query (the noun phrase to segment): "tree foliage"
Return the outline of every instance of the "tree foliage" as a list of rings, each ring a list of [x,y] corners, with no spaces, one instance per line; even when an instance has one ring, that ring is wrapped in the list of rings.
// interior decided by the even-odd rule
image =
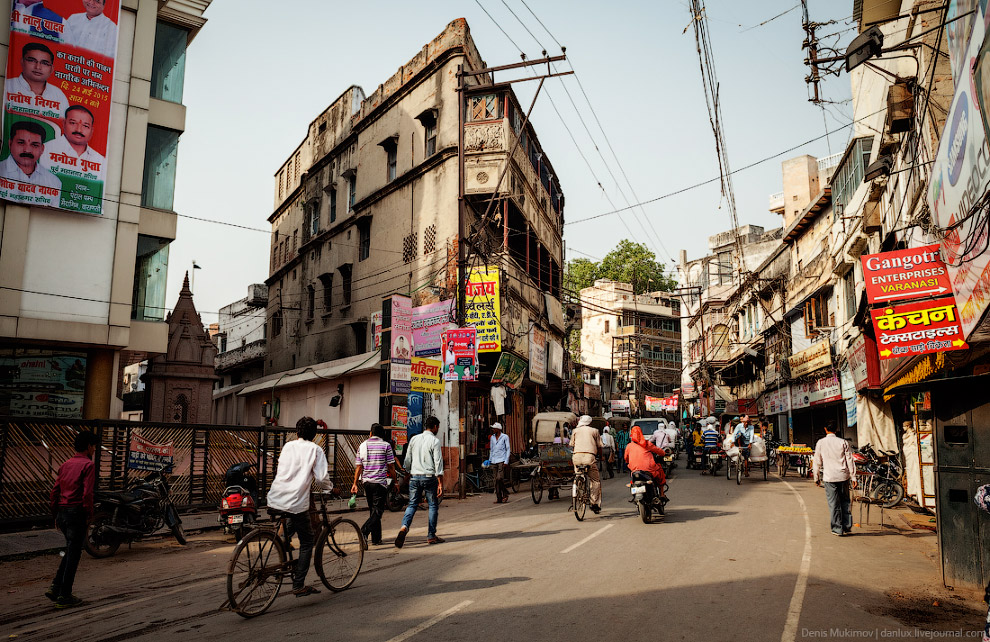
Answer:
[[[565,286],[575,299],[582,288],[591,287],[596,279],[608,279],[632,284],[635,294],[658,291],[671,291],[677,286],[673,276],[668,274],[663,264],[657,261],[655,253],[644,244],[624,239],[600,261],[596,262],[586,258],[579,258],[568,261],[565,274]]]

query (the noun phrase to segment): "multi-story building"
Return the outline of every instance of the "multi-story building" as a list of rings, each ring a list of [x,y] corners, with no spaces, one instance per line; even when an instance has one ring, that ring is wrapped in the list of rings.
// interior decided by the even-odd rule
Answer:
[[[215,395],[213,420],[219,423],[235,423],[238,413],[226,406],[244,401],[235,394],[250,382],[263,376],[267,350],[267,330],[266,315],[268,300],[268,287],[264,284],[250,284],[247,289],[247,296],[220,309],[214,340],[218,349],[216,360],[216,374],[220,377]]]
[[[239,391],[240,396],[280,397],[280,423],[291,424],[302,414],[322,414],[330,398],[341,393],[343,400],[326,420],[330,426],[365,428],[379,418],[379,359],[376,328],[384,296],[410,294],[414,307],[457,298],[459,251],[464,250],[464,269],[493,265],[499,272],[501,344],[496,351],[481,353],[481,381],[465,385],[466,406],[458,408],[458,383],[448,384],[449,395],[427,395],[422,412],[440,416],[445,447],[456,448],[459,412],[464,412],[468,452],[477,452],[478,425],[493,418],[488,382],[501,352],[530,360],[529,338],[534,330],[550,344],[547,380],[532,375],[510,395],[504,419],[515,448],[522,448],[526,418],[542,407],[558,404],[562,394],[561,376],[563,316],[559,300],[562,261],[563,195],[556,175],[511,87],[494,82],[490,74],[458,77],[458,72],[485,69],[464,19],[456,20],[370,95],[352,85],[310,123],[303,140],[275,174],[267,322],[267,354],[264,379]],[[465,212],[459,222],[460,194]]]
[[[645,397],[669,396],[679,387],[681,367],[681,349],[680,302],[675,294],[668,292],[654,292],[636,295],[631,284],[602,279],[580,292],[582,305],[581,344],[581,365],[610,373],[610,379],[602,383],[607,387],[601,391],[608,397],[603,402],[613,399],[630,400],[633,412],[645,410]]]
[[[118,418],[122,409],[119,368],[166,350],[168,327],[164,322],[168,246],[176,237],[176,217],[173,202],[177,142],[185,127],[186,108],[182,103],[186,48],[207,20],[203,15],[212,0],[121,0],[101,215],[88,215],[6,202],[0,203],[0,355],[4,373],[0,378],[0,415]],[[39,398],[48,388],[33,388],[31,381],[63,387],[57,407]],[[4,46],[2,62],[15,53]]]

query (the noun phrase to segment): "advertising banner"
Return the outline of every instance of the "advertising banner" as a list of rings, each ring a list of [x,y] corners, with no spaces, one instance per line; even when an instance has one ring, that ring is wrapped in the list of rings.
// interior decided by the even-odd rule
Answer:
[[[392,421],[391,423],[392,427],[404,429],[407,428],[409,412],[408,407],[404,406],[398,406],[392,405]]]
[[[373,349],[376,350],[381,347],[382,321],[382,311],[378,311],[371,314],[370,321],[372,327],[373,339]]]
[[[609,405],[611,412],[616,413],[616,412],[625,413],[629,414],[630,410],[630,401],[627,399],[618,399],[616,400],[610,400]]]
[[[134,470],[171,472],[174,461],[174,451],[172,442],[157,444],[138,435],[132,435],[129,443],[127,468]]]
[[[120,0],[91,1],[71,0],[49,0],[43,3],[12,3],[6,75],[0,156],[0,198],[26,205],[43,206],[96,215],[102,215],[119,15]]]
[[[842,393],[845,404],[847,426],[854,426],[857,422],[857,405],[858,397],[852,375],[849,371],[844,369],[840,373],[840,380]]]
[[[663,404],[664,399],[649,396],[645,396],[645,408],[647,411],[656,412],[662,411],[664,409]]]
[[[411,392],[407,398],[408,416],[406,430],[406,436],[410,438],[422,432],[423,428],[423,393],[417,392]]]
[[[790,356],[789,359],[791,374],[792,378],[800,377],[832,365],[830,343],[828,340],[822,340],[808,348]]]
[[[980,223],[981,217],[973,215],[972,210],[984,195],[990,174],[990,163],[986,161],[987,120],[990,107],[990,43],[985,40],[984,2],[964,0],[949,3],[945,27],[954,77],[955,92],[931,171],[927,194],[928,205],[934,221],[946,234],[941,247],[958,309],[963,341],[990,337],[985,328],[977,328],[990,300],[990,251],[985,251],[987,230]]]
[[[440,355],[442,350],[441,341],[441,335],[443,331],[457,326],[454,322],[455,306],[455,299],[414,307],[412,325],[415,350],[415,356],[425,356]]]
[[[530,359],[529,370],[529,377],[532,382],[539,384],[546,384],[547,362],[547,336],[544,331],[534,326],[530,329],[529,338],[529,355]]]
[[[889,303],[893,301],[926,298],[951,292],[951,285],[946,267],[940,256],[939,245],[935,244],[918,248],[906,249],[871,255],[865,255],[861,257],[868,303]]]
[[[13,350],[0,350],[0,415],[27,417],[71,419],[82,418],[87,359],[85,353],[61,353],[48,350]]]
[[[950,296],[931,301],[919,302],[871,310],[872,317],[877,339],[878,354],[881,360],[890,359],[907,355],[917,355],[954,350],[968,349],[958,317],[954,299]]]
[[[791,407],[795,410],[842,400],[841,386],[837,378],[831,372],[810,381],[791,384]]]
[[[500,311],[500,274],[497,266],[471,268],[465,288],[465,324],[477,328],[478,352],[501,352]]]
[[[790,392],[788,386],[777,390],[764,392],[762,399],[763,411],[764,415],[780,414],[787,413],[790,408]]]
[[[442,394],[444,390],[444,382],[441,376],[442,362],[439,360],[430,359],[419,357],[413,357],[411,365],[411,391],[421,393]]]
[[[563,370],[564,352],[562,343],[552,338],[549,342],[549,352],[548,369],[549,373],[558,377],[562,377]]]
[[[492,376],[491,383],[494,384],[501,383],[513,389],[517,388],[522,383],[527,367],[526,361],[509,353],[503,352],[500,357]]]
[[[444,381],[473,381],[477,379],[478,370],[477,349],[476,345],[477,333],[475,328],[464,328],[450,329],[443,333],[443,343],[445,347],[443,365],[443,375]]]
[[[391,300],[391,316],[390,383],[390,389],[391,393],[406,394],[411,390],[411,360],[413,356],[414,347],[412,337],[412,315],[411,300],[408,296],[392,295]]]

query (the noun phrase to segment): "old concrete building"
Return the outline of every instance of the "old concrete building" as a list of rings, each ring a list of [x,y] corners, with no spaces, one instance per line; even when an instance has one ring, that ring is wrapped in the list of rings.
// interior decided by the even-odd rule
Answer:
[[[118,418],[123,408],[120,387],[122,366],[167,350],[168,326],[164,321],[168,246],[176,237],[176,216],[173,200],[178,139],[185,128],[186,108],[182,103],[186,48],[205,23],[210,0],[122,0],[120,9],[102,213],[96,216],[10,203],[0,203],[0,362],[26,374],[22,366],[36,362],[52,364],[46,378],[61,377],[60,362],[72,366],[72,376],[60,388],[67,403],[54,407],[38,399],[47,391],[13,381],[17,398],[12,400],[6,379],[0,379],[0,415],[78,418]],[[6,68],[10,32],[4,28],[0,68]]]
[[[303,140],[275,174],[268,304],[265,378],[239,391],[253,417],[261,398],[280,398],[280,424],[293,424],[300,414],[324,415],[330,398],[342,391],[343,405],[330,409],[329,425],[365,427],[377,419],[379,358],[375,324],[384,296],[410,294],[414,307],[457,298],[458,250],[465,249],[465,271],[487,265],[498,269],[501,343],[480,356],[480,381],[466,385],[465,421],[469,452],[477,452],[479,425],[491,419],[490,376],[501,353],[510,352],[526,361],[530,359],[529,337],[534,330],[548,345],[550,354],[562,356],[563,316],[558,294],[561,286],[563,197],[557,177],[510,85],[494,83],[490,73],[464,77],[464,105],[458,105],[458,69],[479,70],[486,66],[475,46],[465,20],[455,20],[371,94],[352,85],[309,124]],[[522,446],[526,418],[541,408],[558,404],[562,395],[560,360],[550,359],[547,379],[526,380],[510,396],[504,419],[515,448]],[[459,419],[458,384],[448,384],[443,395],[428,395],[422,412],[442,417],[444,446],[456,449]],[[464,185],[464,225],[459,226],[459,196]]]

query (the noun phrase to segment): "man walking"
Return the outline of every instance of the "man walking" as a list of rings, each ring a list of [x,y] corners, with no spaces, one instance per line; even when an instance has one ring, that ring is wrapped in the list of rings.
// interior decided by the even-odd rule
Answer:
[[[826,436],[818,441],[815,448],[813,468],[817,486],[824,484],[830,513],[830,526],[833,535],[842,536],[850,534],[853,522],[851,513],[850,486],[853,490],[858,486],[855,477],[855,465],[849,443],[836,435],[834,424],[830,422],[825,426]]]
[[[96,474],[92,459],[100,440],[93,432],[83,431],[76,435],[74,442],[75,455],[62,464],[58,471],[55,484],[51,492],[50,501],[57,527],[65,536],[66,550],[51,586],[45,594],[60,609],[81,605],[82,600],[71,593],[87,530],[87,523],[93,517]]]
[[[509,464],[510,442],[508,435],[503,432],[502,426],[498,421],[491,425],[493,432],[490,438],[490,446],[489,465],[494,467],[495,481],[495,490],[496,498],[494,503],[508,503],[508,493],[504,482],[505,467]]]
[[[361,528],[365,538],[375,545],[380,545],[382,541],[381,519],[385,510],[389,483],[395,478],[395,459],[392,447],[386,439],[386,431],[379,423],[373,423],[371,429],[370,437],[359,446],[355,461],[355,476],[351,491],[352,495],[358,493],[358,480],[362,482],[369,508],[369,516]]]
[[[613,456],[616,451],[616,447],[614,438],[611,433],[609,426],[604,426],[601,438],[603,446],[603,453],[602,458],[604,462],[610,479],[614,477],[614,474],[612,462]]]
[[[592,419],[589,415],[584,415],[579,419],[577,428],[572,432],[571,445],[573,449],[572,462],[577,473],[577,467],[584,465],[590,466],[588,473],[588,478],[590,482],[590,499],[592,511],[597,514],[601,509],[602,499],[600,473],[595,462],[602,452],[602,442],[598,430],[591,425]]]
[[[616,427],[608,425],[610,431],[615,430],[616,451],[619,455],[617,459],[617,465],[619,473],[628,472],[628,468],[625,464],[624,459],[622,455],[630,442],[630,432],[627,424],[620,424]]]
[[[283,447],[279,457],[276,477],[271,486],[267,498],[268,508],[287,513],[291,528],[298,536],[300,544],[295,572],[293,576],[293,595],[299,597],[319,593],[318,589],[304,584],[310,563],[314,541],[313,527],[310,518],[310,490],[314,481],[324,488],[331,488],[326,457],[322,448],[312,442],[317,433],[317,422],[310,417],[302,417],[296,424],[298,438],[288,442]]]
[[[402,548],[405,538],[424,492],[429,505],[428,522],[428,544],[432,545],[445,542],[436,533],[438,514],[438,498],[443,497],[443,460],[440,442],[436,436],[439,426],[439,420],[433,416],[425,418],[423,432],[413,437],[408,443],[405,460],[406,465],[411,475],[409,490],[410,494],[409,503],[405,512],[401,526],[394,543],[397,548]]]

